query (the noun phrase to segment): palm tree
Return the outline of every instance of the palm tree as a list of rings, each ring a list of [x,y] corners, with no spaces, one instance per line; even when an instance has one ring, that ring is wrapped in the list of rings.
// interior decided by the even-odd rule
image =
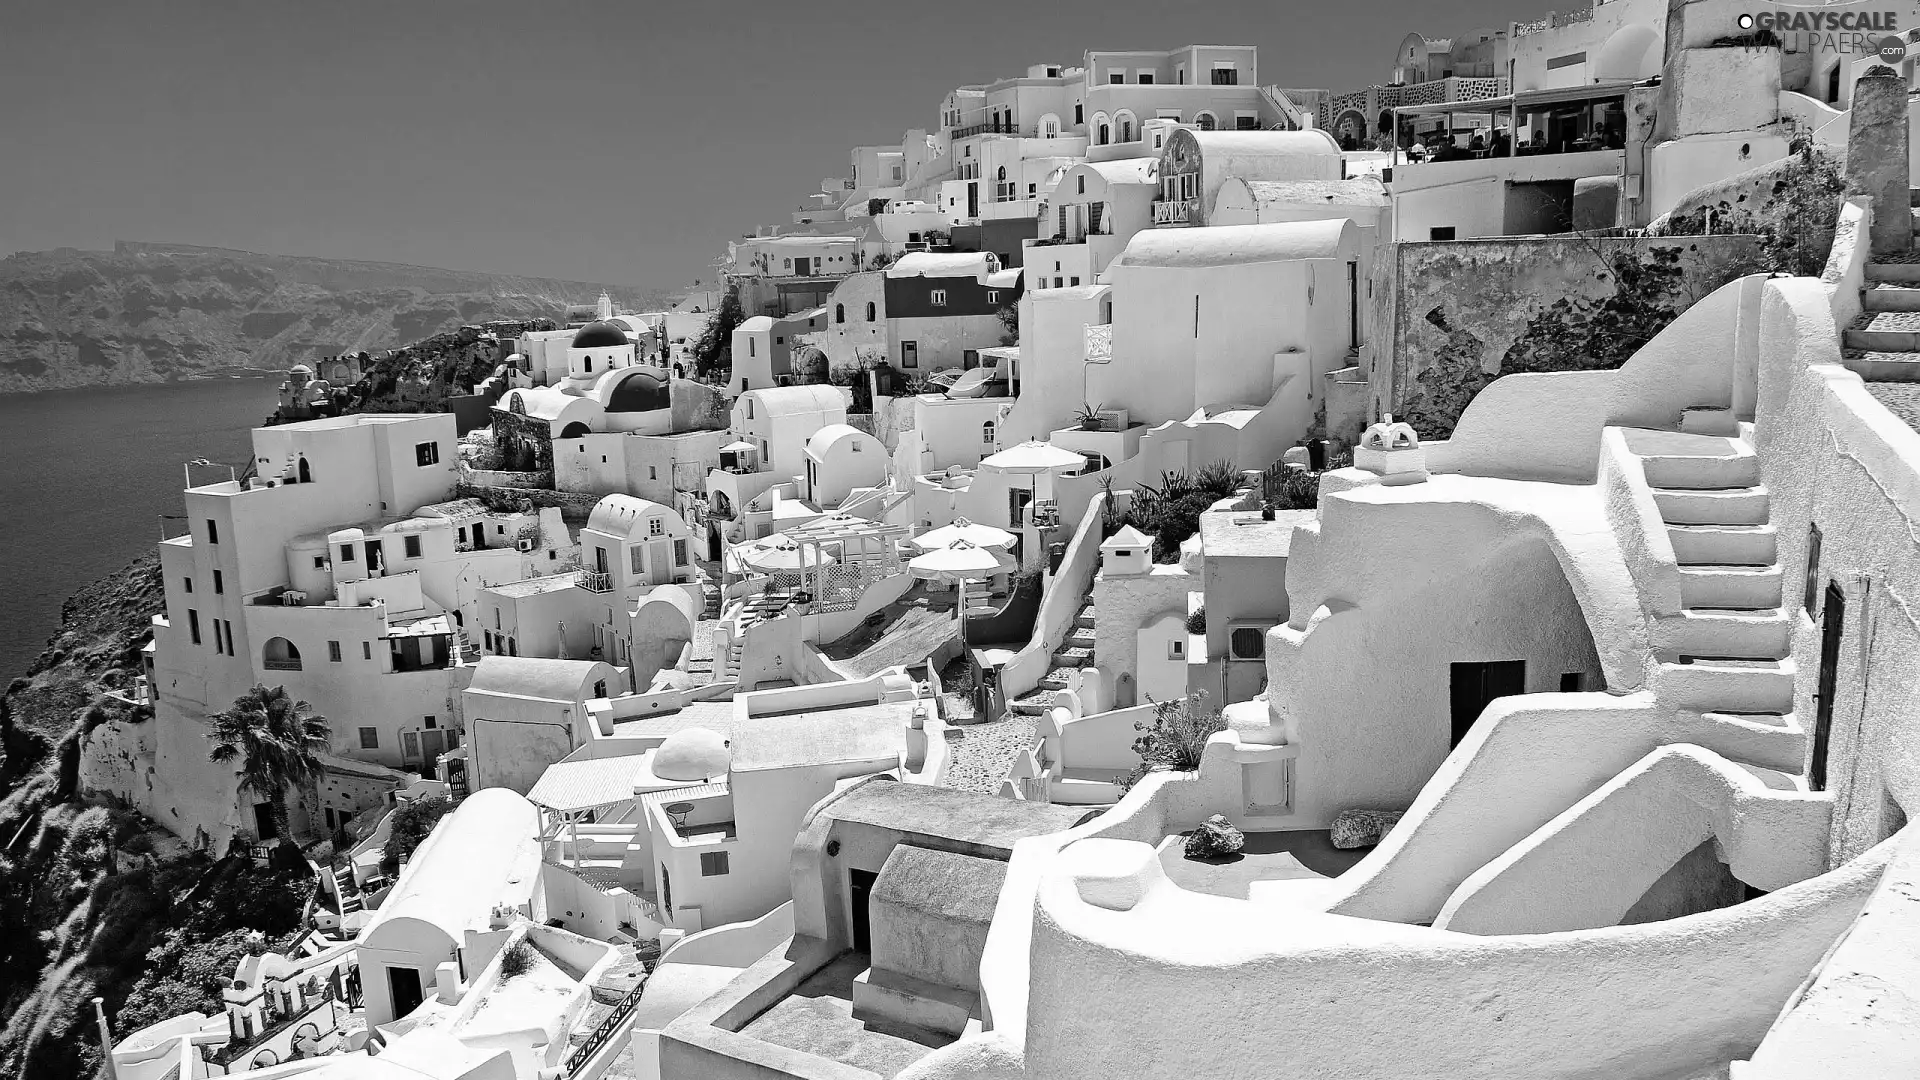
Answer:
[[[278,834],[288,836],[285,792],[289,787],[302,791],[310,789],[326,774],[324,755],[331,746],[331,730],[324,718],[313,714],[307,702],[293,700],[282,687],[255,686],[237,698],[229,709],[209,717],[210,761],[225,764],[242,758],[240,787],[269,802]]]

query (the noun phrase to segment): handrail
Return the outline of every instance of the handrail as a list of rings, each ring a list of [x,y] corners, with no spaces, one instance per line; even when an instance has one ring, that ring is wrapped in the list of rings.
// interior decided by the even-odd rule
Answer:
[[[577,1075],[600,1049],[612,1036],[614,1030],[630,1017],[640,1001],[645,984],[629,991],[599,1025],[590,1033],[585,1041],[566,1058],[564,1065],[565,1073],[570,1078]]]

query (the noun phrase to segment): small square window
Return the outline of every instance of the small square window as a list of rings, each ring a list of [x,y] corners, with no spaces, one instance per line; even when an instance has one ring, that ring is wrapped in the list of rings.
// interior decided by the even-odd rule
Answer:
[[[1176,638],[1168,641],[1167,658],[1171,660],[1185,660],[1185,640]]]
[[[424,467],[436,465],[440,462],[439,445],[434,442],[424,442],[415,445],[417,466]]]
[[[947,302],[947,291],[944,289],[932,289],[930,295],[930,303],[935,306],[945,306]]]
[[[351,562],[355,561],[355,549],[353,545],[349,544],[342,544],[339,549],[339,560],[345,562]]]
[[[659,536],[664,534],[664,524],[663,519],[656,517],[648,519],[648,532],[650,536]]]
[[[410,534],[403,537],[403,545],[404,557],[411,559],[421,558],[422,552],[421,540],[419,536]]]
[[[372,727],[360,727],[359,731],[360,749],[378,749],[379,744],[377,729]]]
[[[325,555],[317,555],[313,557],[313,568],[317,570],[325,570],[327,567],[327,561]]]
[[[723,852],[703,852],[700,856],[701,873],[703,877],[710,876],[723,876],[729,874],[729,853]]]

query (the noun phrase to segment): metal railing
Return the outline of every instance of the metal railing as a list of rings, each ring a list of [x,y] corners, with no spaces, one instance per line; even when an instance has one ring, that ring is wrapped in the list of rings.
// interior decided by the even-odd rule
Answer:
[[[1084,328],[1084,342],[1085,346],[1084,361],[1091,363],[1098,363],[1110,361],[1112,354],[1112,324],[1103,324],[1089,325]]]
[[[613,1009],[589,1035],[585,1041],[566,1058],[564,1065],[565,1074],[570,1078],[579,1074],[637,1007],[644,988],[644,984],[628,992]]]
[[[262,664],[263,668],[270,670],[296,671],[303,670],[303,662],[298,659],[263,659]]]
[[[608,572],[581,569],[575,582],[578,586],[590,592],[603,593],[612,591],[613,587],[612,575]]]

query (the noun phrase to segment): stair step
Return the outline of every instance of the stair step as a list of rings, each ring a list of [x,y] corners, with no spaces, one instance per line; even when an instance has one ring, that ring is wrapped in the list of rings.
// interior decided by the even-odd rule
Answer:
[[[1716,736],[1716,742],[1731,759],[1796,774],[1805,767],[1809,738],[1792,713],[1703,712],[1702,719],[1725,724],[1736,730]]]
[[[1844,333],[1844,344],[1847,348],[1893,352],[1920,352],[1920,313],[1902,310],[1871,310],[1863,313]]]
[[[1653,489],[1653,497],[1664,520],[1671,525],[1702,524],[1764,524],[1769,518],[1769,500],[1765,488],[1756,486],[1730,489]]]
[[[1724,453],[1699,452],[1689,453],[1680,445],[1669,451],[1657,443],[1649,443],[1654,449],[1635,452],[1641,457],[1649,485],[1655,488],[1696,490],[1749,488],[1760,484],[1759,460],[1745,444],[1728,439],[1700,439],[1699,444],[1704,447],[1718,444],[1726,448]],[[1629,432],[1629,447],[1635,444],[1634,433]]]
[[[1096,637],[1090,629],[1076,627],[1071,629],[1064,641],[1064,645],[1071,648],[1080,648],[1092,650],[1096,643]]]
[[[1714,407],[1698,406],[1684,409],[1681,416],[1680,430],[1685,433],[1734,437],[1739,434],[1738,423],[1730,409]]]
[[[1784,713],[1792,710],[1795,670],[1792,661],[1740,660],[1696,658],[1690,661],[1667,661],[1660,663],[1658,677],[1660,698],[1676,708],[1712,712],[1751,713]]]
[[[1782,574],[1778,566],[1724,565],[1689,565],[1679,567],[1681,602],[1687,608],[1750,610],[1774,609],[1780,607]]]
[[[1777,559],[1777,535],[1771,524],[1669,524],[1666,531],[1680,565],[1770,565]]]
[[[1842,355],[1843,365],[1868,381],[1893,382],[1907,382],[1920,381],[1920,354],[1904,352],[1891,352],[1855,349],[1845,349]]]
[[[1907,284],[1920,284],[1920,263],[1884,263],[1869,261],[1864,268],[1864,277],[1869,282],[1887,282]]]
[[[1864,310],[1868,312],[1893,311],[1907,312],[1920,311],[1920,288],[1888,283],[1882,283],[1861,290],[1861,297]]]
[[[1652,629],[1655,648],[1666,653],[1694,655],[1721,655],[1776,659],[1786,656],[1790,650],[1791,622],[1778,608],[1749,610],[1708,608],[1689,608],[1678,615],[1660,618]]]
[[[1066,667],[1077,668],[1090,664],[1093,660],[1093,653],[1091,649],[1085,648],[1067,647],[1052,653],[1052,661],[1055,669]]]

